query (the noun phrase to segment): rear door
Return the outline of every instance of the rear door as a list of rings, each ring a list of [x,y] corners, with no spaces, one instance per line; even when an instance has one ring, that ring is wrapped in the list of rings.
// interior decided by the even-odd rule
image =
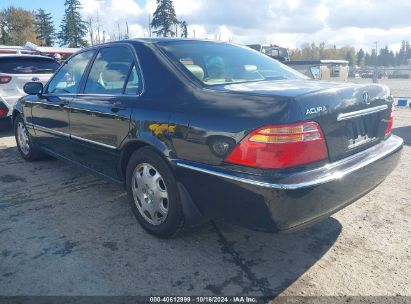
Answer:
[[[50,81],[45,90],[45,93],[38,97],[36,101],[31,103],[32,109],[32,114],[31,121],[36,131],[36,135],[41,144],[51,150],[59,154],[71,158],[69,141],[70,131],[69,126],[68,107],[69,103],[78,91],[84,71],[89,63],[96,50],[87,50],[76,55],[66,62]]]
[[[73,149],[77,161],[90,168],[112,178],[118,178],[117,165],[119,154],[119,147],[128,134],[130,125],[131,110],[140,92],[140,76],[132,48],[127,45],[118,45],[100,48],[83,84],[83,90],[70,103],[70,127]]]

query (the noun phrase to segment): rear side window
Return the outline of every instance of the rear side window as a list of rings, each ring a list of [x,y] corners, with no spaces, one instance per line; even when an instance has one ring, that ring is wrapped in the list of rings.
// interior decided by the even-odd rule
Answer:
[[[139,82],[137,73],[135,69],[133,54],[127,47],[109,47],[107,48],[102,48],[97,55],[92,66],[88,77],[86,83],[84,91],[85,94],[122,94],[125,89],[127,93],[133,92],[134,88],[136,93]]]
[[[52,59],[45,58],[23,57],[5,57],[0,59],[0,73],[15,74],[52,74],[58,69],[59,65],[57,62]]]
[[[78,88],[83,74],[90,60],[95,52],[95,50],[89,50],[80,53],[71,58],[54,76],[50,82],[47,89],[48,93],[77,93]]]
[[[129,75],[127,83],[125,90],[125,94],[136,94],[139,88],[140,84],[140,82],[136,67],[134,64]]]

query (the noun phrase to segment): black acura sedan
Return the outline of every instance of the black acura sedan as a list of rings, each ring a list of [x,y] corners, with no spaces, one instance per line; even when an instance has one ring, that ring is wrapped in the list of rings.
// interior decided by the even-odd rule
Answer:
[[[404,141],[391,133],[393,121],[392,98],[387,87],[375,84],[360,85],[312,80],[271,58],[248,48],[220,42],[176,39],[141,39],[107,43],[81,50],[66,61],[45,86],[37,82],[25,84],[25,92],[29,95],[20,99],[13,112],[13,118],[17,145],[23,159],[33,161],[49,155],[71,162],[125,187],[135,216],[147,231],[159,237],[175,236],[185,225],[194,225],[206,219],[221,219],[254,229],[269,231],[294,230],[328,216],[359,198],[381,183],[397,164]]]

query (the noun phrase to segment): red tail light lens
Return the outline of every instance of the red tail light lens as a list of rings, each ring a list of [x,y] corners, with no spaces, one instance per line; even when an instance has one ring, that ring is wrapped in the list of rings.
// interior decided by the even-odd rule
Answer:
[[[389,120],[387,126],[385,133],[385,136],[389,136],[391,133],[394,120],[393,112],[394,108],[394,106],[392,106]]]
[[[11,76],[0,75],[0,84],[6,84],[10,82],[12,78]]]
[[[226,162],[259,168],[272,169],[279,169],[292,167],[310,163],[326,159],[328,154],[324,137],[320,127],[316,122],[303,122],[291,124],[267,126],[256,130],[252,132],[247,136],[237,145],[226,159]]]
[[[7,113],[7,111],[5,109],[1,108],[0,109],[0,118],[6,115]]]

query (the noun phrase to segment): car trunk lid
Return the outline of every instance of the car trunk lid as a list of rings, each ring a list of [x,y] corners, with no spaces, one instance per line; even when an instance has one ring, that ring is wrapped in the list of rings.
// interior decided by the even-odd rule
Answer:
[[[326,139],[329,156],[330,161],[335,161],[353,154],[368,148],[384,139],[385,133],[390,116],[392,104],[389,89],[385,86],[374,84],[361,85],[351,84],[340,85],[336,84],[334,87],[312,92],[295,97],[295,100],[300,108],[302,113],[303,120],[308,121],[315,121],[319,123]]]

